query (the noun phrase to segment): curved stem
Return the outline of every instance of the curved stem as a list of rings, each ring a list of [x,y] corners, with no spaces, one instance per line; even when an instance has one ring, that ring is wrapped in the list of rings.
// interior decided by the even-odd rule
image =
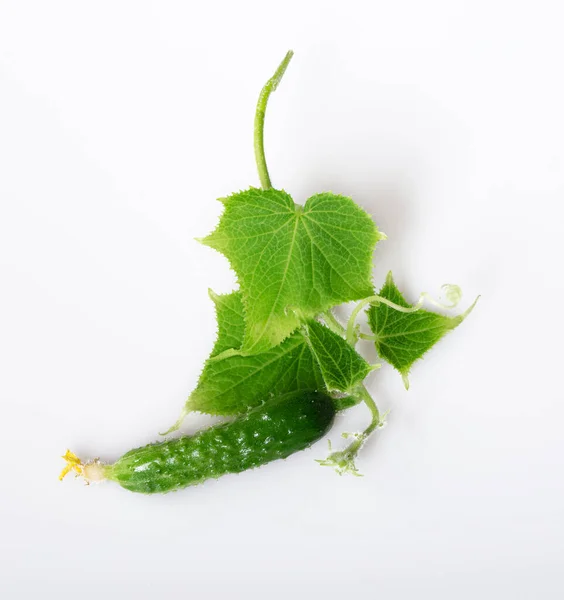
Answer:
[[[384,420],[385,414],[382,418],[375,403],[363,384],[356,389],[356,398],[364,402],[370,410],[372,417],[370,424],[362,433],[356,434],[343,434],[343,437],[353,437],[354,441],[352,442],[341,451],[333,452],[324,460],[317,461],[323,466],[330,466],[335,468],[339,474],[349,473],[357,476],[361,475],[355,465],[355,460],[360,450],[367,439],[376,429],[384,425]]]
[[[364,402],[369,409],[372,416],[372,420],[369,426],[364,430],[362,434],[365,438],[369,435],[380,425],[381,421],[380,414],[376,404],[372,397],[369,393],[364,385],[361,385],[358,390],[358,394]]]
[[[333,313],[331,309],[321,314],[322,319],[323,319],[328,327],[335,333],[341,336],[345,336],[345,329],[337,319]]]
[[[410,307],[401,306],[381,296],[375,295],[361,300],[352,312],[347,325],[347,331],[346,336],[348,343],[354,346],[356,344],[357,338],[355,330],[355,325],[356,319],[361,310],[368,304],[383,303],[397,311],[406,313],[415,312],[422,307],[424,300],[424,295],[422,295],[416,304]]]
[[[386,305],[399,312],[408,313],[415,312],[421,309],[426,299],[431,304],[442,309],[451,309],[456,307],[460,300],[462,293],[459,286],[451,284],[446,284],[441,287],[450,302],[447,304],[435,300],[429,293],[425,292],[421,293],[417,302],[411,306],[406,307],[397,304],[379,295],[375,295],[361,300],[352,312],[347,325],[346,334],[346,341],[354,347],[359,338],[367,340],[374,340],[376,336],[368,336],[362,333],[358,334],[355,328],[356,319],[360,311],[368,304],[374,304],[381,303]],[[460,316],[464,319],[473,308],[479,298],[479,295],[474,304]]]
[[[262,188],[267,189],[271,188],[272,186],[267,167],[264,149],[264,127],[266,107],[271,93],[276,90],[284,74],[293,55],[293,51],[289,50],[274,74],[268,81],[262,89],[257,103],[254,126],[254,145],[255,157],[259,176]]]

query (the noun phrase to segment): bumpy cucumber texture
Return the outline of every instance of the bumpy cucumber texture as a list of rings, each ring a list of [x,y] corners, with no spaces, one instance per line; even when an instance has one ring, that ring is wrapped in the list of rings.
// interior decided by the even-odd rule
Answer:
[[[314,391],[289,394],[272,399],[255,409],[231,422],[211,427],[196,434],[150,445],[129,451],[112,465],[91,464],[83,467],[84,478],[113,480],[130,491],[148,494],[169,492],[229,473],[238,473],[290,455],[308,447],[323,436],[331,426],[335,413],[334,401],[327,395]]]

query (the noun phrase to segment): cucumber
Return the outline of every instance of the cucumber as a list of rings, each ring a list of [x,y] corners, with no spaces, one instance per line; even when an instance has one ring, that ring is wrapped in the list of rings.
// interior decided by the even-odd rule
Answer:
[[[112,465],[103,465],[97,462],[84,465],[81,474],[89,481],[105,479],[114,481],[130,491],[148,494],[169,492],[229,473],[237,473],[260,466],[276,459],[281,459],[306,448],[323,436],[331,426],[335,415],[335,405],[330,397],[322,393],[310,391],[300,391],[274,398],[233,421],[208,428],[194,435],[153,444],[129,451]]]

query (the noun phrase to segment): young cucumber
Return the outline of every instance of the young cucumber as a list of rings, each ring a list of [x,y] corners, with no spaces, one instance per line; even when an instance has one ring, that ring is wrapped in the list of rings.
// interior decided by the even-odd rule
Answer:
[[[319,392],[301,391],[277,397],[231,422],[221,424],[202,431],[194,435],[153,444],[129,451],[112,465],[104,465],[97,461],[84,465],[71,453],[67,451],[67,467],[63,474],[73,469],[88,481],[113,480],[130,491],[148,494],[153,493],[163,493],[200,483],[209,478],[217,478],[228,473],[238,473],[290,455],[306,448],[323,436],[331,426],[335,415],[335,405],[330,397]]]

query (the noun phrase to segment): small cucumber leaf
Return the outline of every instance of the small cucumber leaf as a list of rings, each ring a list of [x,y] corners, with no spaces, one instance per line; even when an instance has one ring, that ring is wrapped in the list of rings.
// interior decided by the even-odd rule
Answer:
[[[373,369],[344,339],[316,321],[309,320],[303,328],[310,348],[319,365],[328,392],[335,391],[347,394],[354,394],[355,389]]]
[[[200,241],[225,255],[238,277],[245,311],[245,333],[241,350],[247,354],[261,353],[278,345],[298,327],[301,321],[310,318],[337,304],[366,297],[373,292],[371,278],[373,250],[377,241],[385,236],[378,231],[371,217],[349,198],[329,193],[318,194],[309,198],[304,206],[297,205],[285,191],[271,189],[263,190],[252,188],[222,199],[225,209],[216,230]]]
[[[187,401],[185,412],[198,411],[216,415],[232,415],[239,414],[259,405],[271,396],[301,390],[323,390],[325,387],[321,372],[301,332],[296,332],[280,345],[264,353],[248,356],[238,354],[224,359],[212,359],[231,347],[239,347],[243,339],[244,321],[244,314],[240,291],[225,295],[210,294],[215,303],[218,325],[218,337],[210,358],[205,365],[196,388]]]
[[[455,317],[450,317],[421,309],[408,313],[400,312],[382,303],[372,305],[367,311],[369,325],[375,336],[375,344],[378,355],[396,368],[402,376],[407,390],[409,386],[408,375],[413,364],[418,360],[440,340],[444,335],[458,326],[475,306],[476,302],[463,314]],[[390,271],[379,295],[394,303],[407,308],[411,306],[405,299],[394,283],[393,278]]]

